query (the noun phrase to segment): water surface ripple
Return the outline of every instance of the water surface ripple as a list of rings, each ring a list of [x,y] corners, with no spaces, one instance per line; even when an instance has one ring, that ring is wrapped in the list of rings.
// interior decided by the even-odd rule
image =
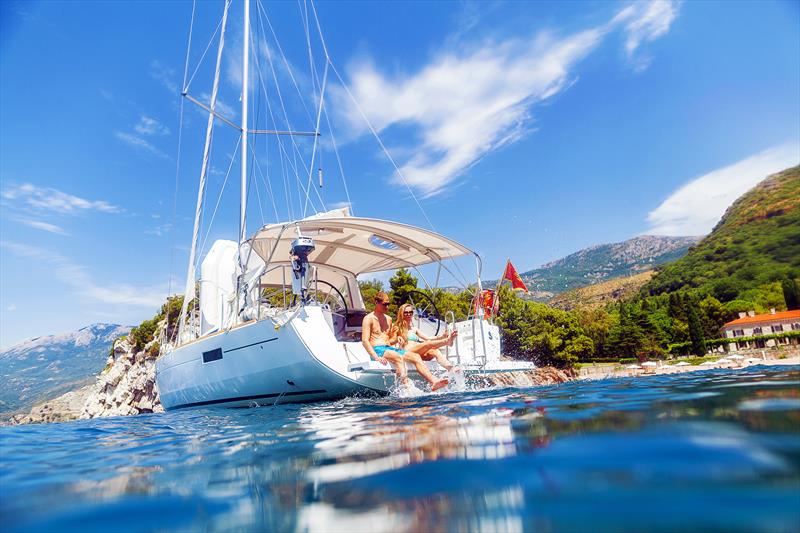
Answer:
[[[800,367],[760,367],[644,377],[608,379],[520,389],[508,388],[430,395],[414,398],[350,398],[335,402],[235,410],[200,409],[153,415],[0,428],[0,523],[5,531],[255,531],[685,531],[800,532]]]

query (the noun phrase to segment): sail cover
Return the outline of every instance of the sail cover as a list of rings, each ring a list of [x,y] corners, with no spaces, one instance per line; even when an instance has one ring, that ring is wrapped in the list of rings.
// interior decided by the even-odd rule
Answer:
[[[251,238],[252,248],[264,261],[271,265],[287,262],[289,258],[291,243],[300,234],[314,239],[316,250],[309,255],[309,261],[313,264],[358,275],[366,273],[418,266],[474,253],[461,244],[431,231],[400,223],[376,219],[349,216],[346,210],[337,210],[297,221],[264,226]]]

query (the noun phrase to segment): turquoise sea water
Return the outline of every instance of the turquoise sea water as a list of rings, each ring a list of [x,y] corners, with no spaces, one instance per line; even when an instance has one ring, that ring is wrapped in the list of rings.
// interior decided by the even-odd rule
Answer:
[[[0,428],[0,523],[4,531],[390,531],[737,531],[800,532],[800,366],[713,370],[675,375],[610,379],[522,389],[509,388],[429,395],[415,398],[346,399],[338,402],[234,410],[202,409],[143,416]]]

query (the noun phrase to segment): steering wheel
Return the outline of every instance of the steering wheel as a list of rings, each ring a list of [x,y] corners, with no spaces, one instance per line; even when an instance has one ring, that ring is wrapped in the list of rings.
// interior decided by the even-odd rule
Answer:
[[[349,310],[344,296],[335,286],[328,282],[321,280],[315,282],[311,282],[306,294],[308,299],[317,302],[324,307],[330,309],[331,314],[341,317],[340,325],[334,330],[334,335],[338,337],[346,329],[347,316]],[[328,286],[331,290],[327,292],[320,291],[320,285]],[[335,321],[334,326],[336,327]]]
[[[427,318],[433,318],[436,322],[436,329],[434,336],[438,336],[441,326],[441,316],[432,298],[427,294],[418,290],[412,290],[407,293],[407,302],[414,306],[416,313],[417,327],[419,327],[422,319]]]

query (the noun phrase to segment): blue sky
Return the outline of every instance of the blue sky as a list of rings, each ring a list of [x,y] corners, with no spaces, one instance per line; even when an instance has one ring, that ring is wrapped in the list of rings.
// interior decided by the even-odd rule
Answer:
[[[400,179],[334,72],[329,70],[320,151],[326,181],[321,196],[326,208],[342,205],[349,195],[355,214],[427,225],[409,191],[419,200],[435,229],[469,245],[483,256],[486,278],[496,278],[508,256],[521,272],[593,244],[621,241],[640,234],[686,235],[707,233],[727,206],[761,178],[800,161],[800,9],[797,2],[321,2],[315,6],[331,60],[401,171]],[[167,293],[182,290],[191,233],[206,115],[187,101],[180,124],[180,100],[192,6],[191,2],[8,2],[0,2],[0,345],[8,346],[28,337],[74,329],[99,321],[133,324],[151,316]],[[263,3],[263,10],[253,3],[256,56],[267,88],[250,102],[261,111],[260,127],[285,113],[294,129],[313,130],[317,105],[302,14],[307,9],[314,73],[322,80],[323,57],[310,3]],[[248,214],[250,228],[302,214],[305,201],[283,181],[296,179],[290,167],[285,174],[273,139],[261,156]],[[222,12],[221,3],[203,1],[196,8],[189,62],[190,95],[208,102],[216,45],[212,37]],[[240,4],[232,6],[220,86],[220,110],[239,121]],[[207,197],[212,213],[237,144],[233,130],[221,125],[216,129]],[[234,161],[213,226],[203,225],[209,240],[236,237],[238,161]],[[308,157],[311,141],[297,138],[296,154]],[[272,81],[272,68],[282,90],[283,109]],[[347,186],[343,184],[333,142],[337,145]],[[322,206],[314,193],[306,214]]]

